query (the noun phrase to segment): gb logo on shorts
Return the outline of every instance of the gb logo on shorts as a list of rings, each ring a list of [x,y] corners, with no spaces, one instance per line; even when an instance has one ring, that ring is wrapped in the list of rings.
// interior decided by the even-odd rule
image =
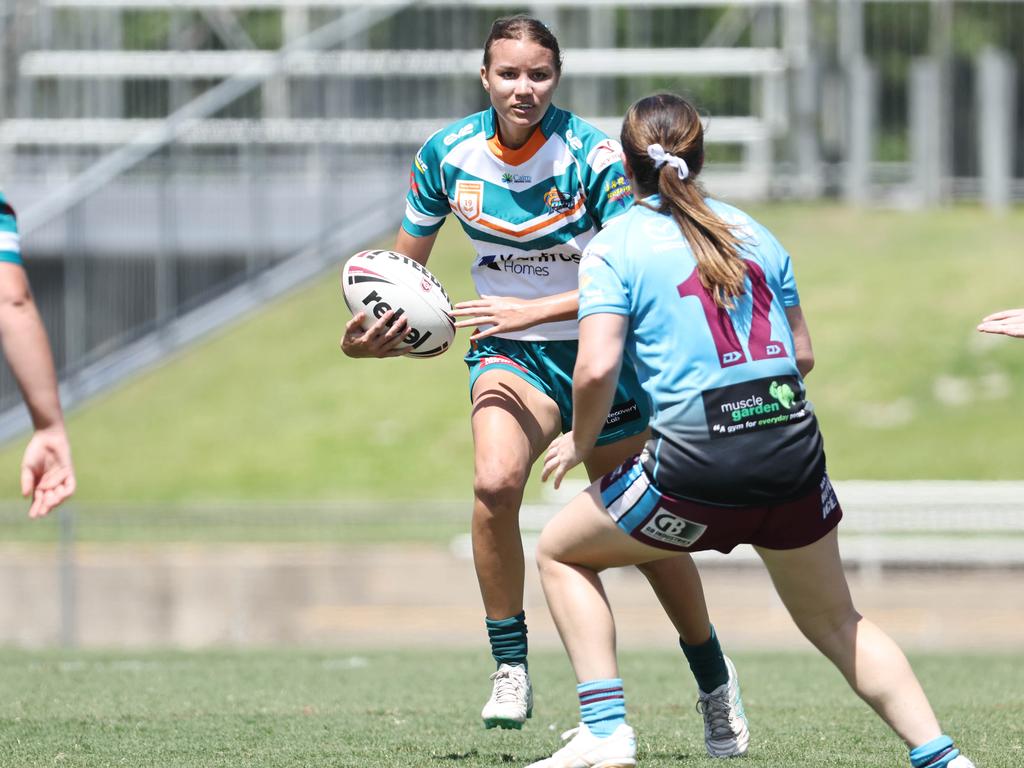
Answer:
[[[475,181],[458,180],[456,184],[456,192],[455,201],[458,211],[462,217],[468,221],[472,221],[478,218],[482,211],[483,182]]]
[[[639,532],[650,538],[676,547],[689,548],[701,537],[706,530],[708,526],[685,519],[665,510],[658,510],[645,524]]]

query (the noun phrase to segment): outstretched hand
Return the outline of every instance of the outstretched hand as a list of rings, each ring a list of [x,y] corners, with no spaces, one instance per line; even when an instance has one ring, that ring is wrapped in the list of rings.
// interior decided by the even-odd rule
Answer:
[[[573,438],[573,434],[571,431],[556,438],[549,448],[545,458],[541,479],[546,482],[550,476],[553,480],[553,488],[558,489],[562,480],[569,471],[583,462],[586,457],[578,451]]]
[[[451,314],[456,317],[467,318],[456,322],[455,328],[489,326],[469,337],[471,342],[500,333],[505,333],[522,330],[538,323],[533,308],[533,303],[529,300],[512,297],[501,297],[484,294],[478,299],[460,302],[456,304]]]
[[[37,430],[25,450],[21,467],[21,490],[23,496],[31,498],[29,517],[33,518],[45,516],[74,493],[76,484],[69,443],[63,425]]]
[[[366,313],[361,311],[345,324],[345,332],[340,341],[340,349],[348,356],[354,358],[374,358],[394,357],[403,354],[401,350],[396,349],[408,329],[406,318],[402,317],[389,326],[389,322],[394,316],[394,310],[389,310],[367,329],[363,329],[362,324],[367,317]]]
[[[1013,337],[1024,338],[1024,308],[1018,308],[999,312],[989,315],[977,326],[977,330],[982,332],[1005,335]]]

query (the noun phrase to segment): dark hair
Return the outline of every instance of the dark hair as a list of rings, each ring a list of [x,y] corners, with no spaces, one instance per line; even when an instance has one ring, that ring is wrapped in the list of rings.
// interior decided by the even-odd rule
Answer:
[[[672,215],[693,251],[701,281],[719,307],[730,308],[745,289],[746,265],[739,253],[741,242],[729,226],[706,205],[704,191],[696,179],[704,164],[703,127],[697,109],[683,98],[672,94],[658,94],[643,98],[631,105],[625,117],[620,138],[639,198],[658,193],[661,199],[658,206],[641,201],[644,206]],[[665,162],[658,168],[647,147],[659,143],[666,152],[683,159],[689,169],[685,179],[680,179],[676,168]]]
[[[498,18],[492,25],[489,35],[484,44],[483,65],[485,69],[489,69],[491,61],[490,51],[493,43],[499,40],[529,40],[551,51],[556,75],[561,76],[562,57],[557,39],[548,27],[537,19],[523,15]]]

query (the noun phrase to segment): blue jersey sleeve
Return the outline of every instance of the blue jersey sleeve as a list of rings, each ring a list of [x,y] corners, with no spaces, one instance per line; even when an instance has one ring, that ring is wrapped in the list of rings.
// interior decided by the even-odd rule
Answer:
[[[608,249],[605,245],[593,244],[584,251],[579,268],[579,303],[578,318],[581,319],[591,314],[606,313],[630,316],[630,297],[629,290],[625,282],[610,263],[603,257]]]
[[[406,211],[402,226],[404,230],[415,237],[425,237],[438,231],[443,224],[445,216],[450,212],[450,204],[443,186],[441,159],[433,149],[434,135],[421,148],[415,156],[410,173],[409,188],[406,199]]]
[[[19,233],[18,235],[16,216],[14,210],[7,202],[5,198],[0,193],[0,262],[22,264]]]
[[[770,259],[769,268],[776,272],[782,292],[780,298],[784,307],[792,307],[801,304],[792,266],[792,261],[790,255],[777,239],[763,226],[758,225],[758,235],[762,242],[762,252]]]

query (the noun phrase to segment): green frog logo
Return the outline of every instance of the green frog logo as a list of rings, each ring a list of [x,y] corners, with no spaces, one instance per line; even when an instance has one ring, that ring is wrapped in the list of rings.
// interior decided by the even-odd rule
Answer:
[[[791,409],[796,399],[796,395],[788,384],[784,383],[780,385],[775,381],[772,381],[769,390],[769,394],[785,407],[787,410]]]

